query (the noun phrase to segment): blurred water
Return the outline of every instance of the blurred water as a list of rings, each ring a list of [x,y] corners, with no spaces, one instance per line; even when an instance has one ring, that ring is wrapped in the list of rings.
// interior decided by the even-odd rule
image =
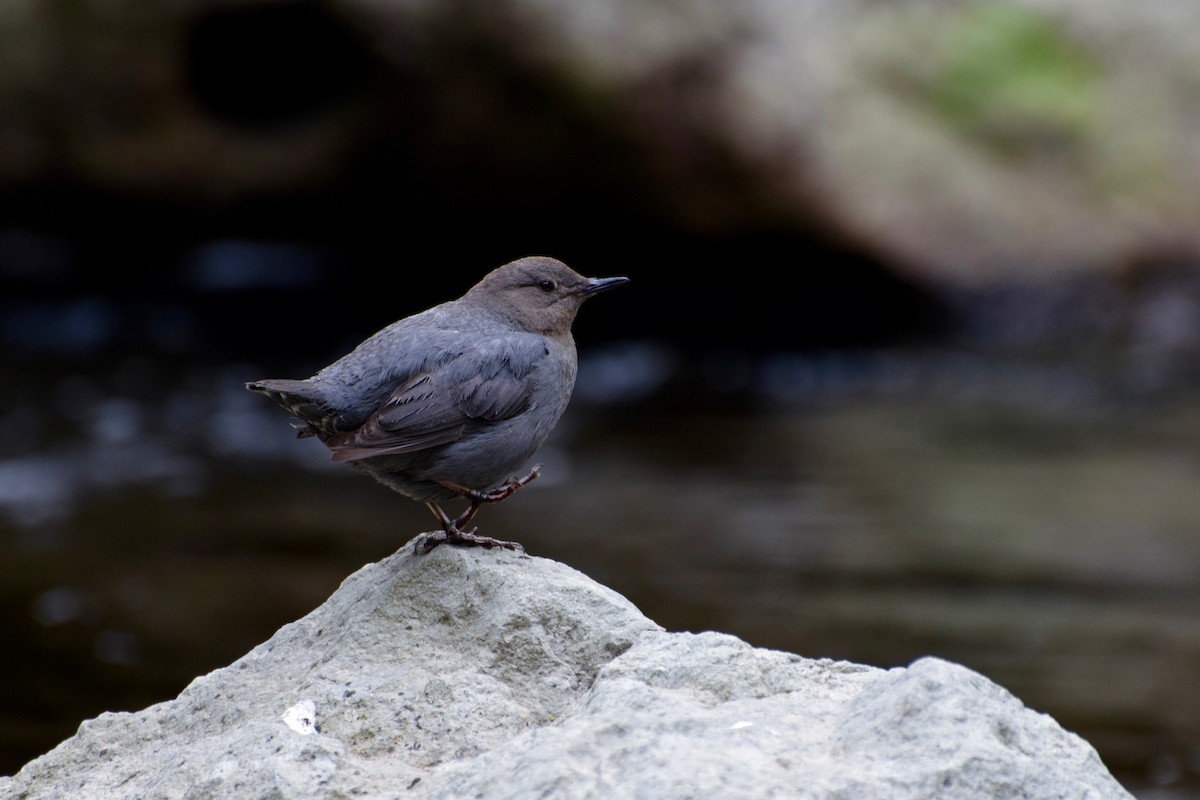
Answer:
[[[1194,680],[1200,657],[1200,395],[1184,391],[1149,402],[1129,374],[948,349],[763,355],[718,350],[692,362],[664,343],[632,342],[585,352],[576,400],[543,454],[546,478],[479,517],[487,534],[523,541],[531,554],[561,559],[620,591],[668,628],[725,630],[759,645],[892,667],[931,652],[977,669],[1093,742],[1109,766],[1131,787],[1186,796],[1200,788],[1200,691]],[[88,371],[10,371],[0,417],[0,620],[21,655],[0,666],[0,771],[9,772],[71,733],[80,720],[107,709],[134,709],[176,694],[192,677],[230,661],[324,599],[351,570],[387,554],[433,522],[425,509],[329,462],[320,444],[293,438],[284,414],[240,385],[269,371],[248,363],[190,367],[139,356]]]

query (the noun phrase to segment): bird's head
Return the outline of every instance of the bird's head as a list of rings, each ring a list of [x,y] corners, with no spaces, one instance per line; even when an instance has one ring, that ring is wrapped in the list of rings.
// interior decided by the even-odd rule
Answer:
[[[568,333],[582,302],[595,294],[628,282],[626,277],[590,278],[582,276],[563,263],[550,257],[536,256],[522,258],[499,267],[487,275],[464,296],[461,300],[481,307],[527,330],[552,335],[562,335]]]

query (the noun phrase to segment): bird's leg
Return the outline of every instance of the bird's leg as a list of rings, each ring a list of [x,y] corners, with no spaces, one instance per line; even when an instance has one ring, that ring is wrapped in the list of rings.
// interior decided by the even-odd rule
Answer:
[[[429,534],[419,538],[414,545],[414,555],[423,552],[427,553],[441,544],[453,544],[465,546],[477,546],[489,549],[499,547],[523,552],[525,548],[520,543],[476,535],[475,529],[465,532],[460,530],[458,520],[451,520],[437,503],[431,502],[425,503],[438,519],[443,531]]]
[[[481,492],[461,485],[438,480],[439,484],[460,494],[469,500],[469,504],[466,510],[454,520],[454,526],[460,527],[466,524],[475,516],[482,505],[486,503],[500,502],[513,494],[521,488],[539,477],[542,464],[537,464],[524,476],[519,478],[513,477],[496,488],[487,492]]]
[[[457,527],[454,520],[450,519],[443,509],[436,503],[427,501],[426,505],[435,515],[444,531],[448,533],[453,530],[457,532]]]
[[[426,553],[441,544],[453,544],[491,548],[500,547],[523,552],[524,548],[519,543],[477,535],[474,529],[464,531],[460,529],[471,521],[483,504],[502,501],[530,482],[539,477],[542,464],[537,464],[523,477],[514,477],[493,490],[482,492],[449,481],[437,481],[440,485],[465,497],[469,503],[467,509],[456,518],[451,519],[437,503],[428,501],[427,505],[441,524],[442,532],[425,536],[416,543],[415,552],[423,548]]]

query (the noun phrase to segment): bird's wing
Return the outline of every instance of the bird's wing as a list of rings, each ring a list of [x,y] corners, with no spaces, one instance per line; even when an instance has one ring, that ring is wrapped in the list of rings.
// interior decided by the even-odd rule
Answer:
[[[537,360],[545,356],[545,348],[539,337],[515,334],[476,341],[469,350],[448,353],[441,359],[430,363],[396,387],[362,425],[327,442],[334,461],[353,461],[376,456],[410,453],[450,443],[462,437],[468,424],[475,421],[492,422],[510,418],[528,407],[531,391],[530,374]]]

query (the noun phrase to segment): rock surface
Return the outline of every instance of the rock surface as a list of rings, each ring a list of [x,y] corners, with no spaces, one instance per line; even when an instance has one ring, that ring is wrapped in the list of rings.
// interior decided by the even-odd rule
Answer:
[[[560,563],[521,555],[444,547],[417,558],[407,548],[352,575],[326,603],[229,666],[196,679],[179,697],[136,713],[109,713],[84,723],[76,735],[0,783],[0,797],[29,799],[70,797],[151,798],[694,797],[1031,797],[1128,798],[1088,744],[975,672],[931,657],[891,671],[758,649],[728,635],[665,632],[619,595]]]

